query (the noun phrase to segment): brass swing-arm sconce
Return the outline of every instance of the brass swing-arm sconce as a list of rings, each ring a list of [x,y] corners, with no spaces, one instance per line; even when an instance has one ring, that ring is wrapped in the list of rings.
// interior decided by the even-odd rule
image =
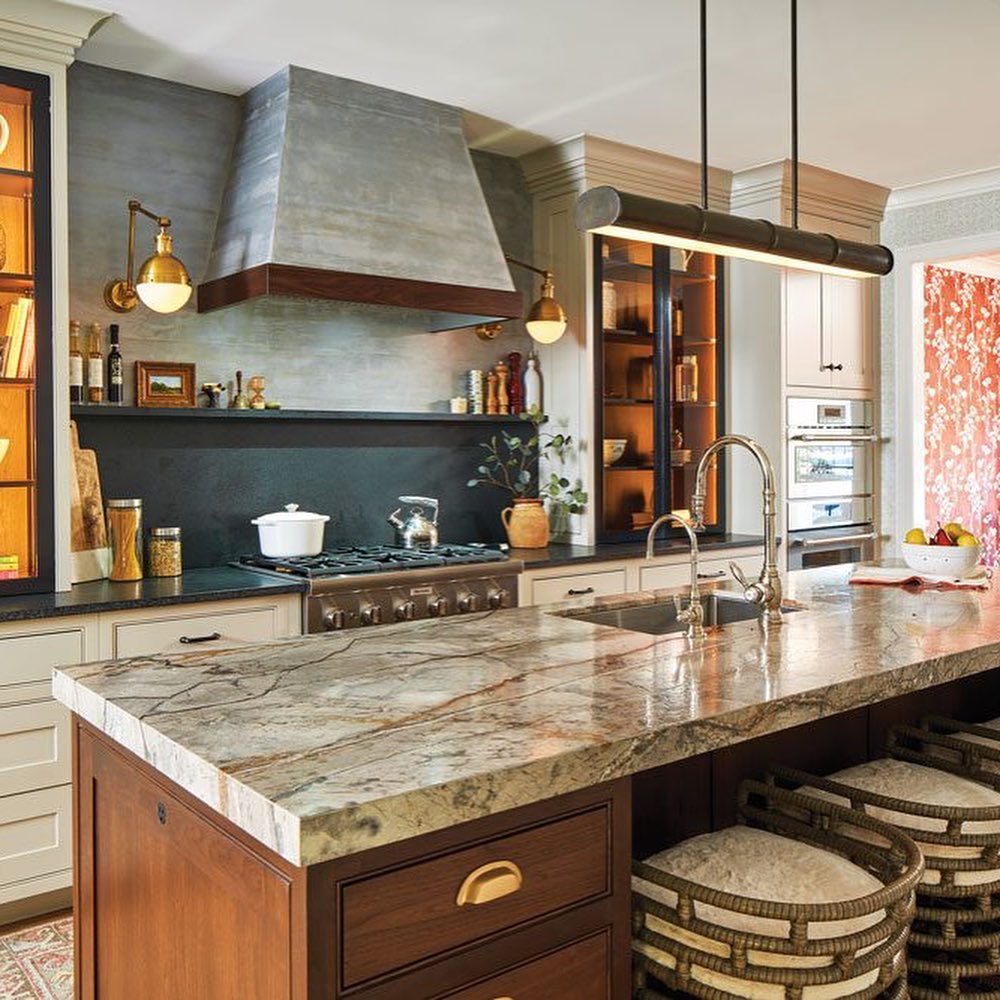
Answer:
[[[191,296],[192,288],[190,276],[182,262],[172,254],[172,237],[167,231],[171,224],[171,219],[156,214],[144,208],[138,200],[130,199],[128,203],[129,219],[126,278],[109,281],[104,290],[104,303],[114,312],[123,313],[134,309],[139,300],[152,310],[162,313],[172,313],[183,307]],[[156,239],[156,252],[144,261],[133,280],[135,232],[135,221],[137,212],[151,219],[160,227]]]
[[[505,261],[540,275],[543,279],[540,298],[532,305],[525,319],[525,326],[530,336],[539,343],[546,344],[553,343],[561,337],[566,328],[567,322],[565,311],[554,297],[554,277],[552,271],[539,268],[505,254]],[[477,336],[484,340],[493,340],[502,331],[502,323],[480,324],[476,329]]]

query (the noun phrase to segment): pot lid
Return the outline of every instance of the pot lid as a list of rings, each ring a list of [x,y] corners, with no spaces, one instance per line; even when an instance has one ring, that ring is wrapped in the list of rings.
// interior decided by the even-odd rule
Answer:
[[[300,510],[298,504],[289,503],[284,506],[284,510],[266,514],[252,520],[253,525],[279,523],[321,521],[326,522],[330,520],[329,516]]]

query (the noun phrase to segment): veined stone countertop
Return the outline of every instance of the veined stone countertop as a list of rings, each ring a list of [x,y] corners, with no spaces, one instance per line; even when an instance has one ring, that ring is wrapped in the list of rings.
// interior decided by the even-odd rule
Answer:
[[[923,592],[847,584],[850,566],[788,574],[787,595],[808,607],[766,634],[756,621],[728,625],[692,648],[684,636],[654,637],[574,620],[556,612],[589,604],[532,607],[293,639],[231,651],[158,656],[56,669],[53,689],[59,701],[294,864],[308,865],[407,838],[591,785],[1000,665],[1000,595],[996,586],[985,592]],[[602,607],[664,600],[662,593],[602,599]]]

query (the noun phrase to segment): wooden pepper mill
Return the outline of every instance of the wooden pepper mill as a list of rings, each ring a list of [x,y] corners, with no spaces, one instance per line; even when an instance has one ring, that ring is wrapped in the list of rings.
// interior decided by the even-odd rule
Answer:
[[[509,368],[505,362],[501,361],[495,365],[494,369],[497,379],[497,413],[505,415],[511,412],[509,404],[508,389]]]
[[[523,395],[521,367],[522,363],[522,356],[520,352],[515,351],[508,354],[509,368],[508,390],[509,402],[509,413],[517,415],[523,413]]]
[[[497,382],[498,380],[496,373],[491,371],[486,375],[487,389],[486,414],[498,414]]]

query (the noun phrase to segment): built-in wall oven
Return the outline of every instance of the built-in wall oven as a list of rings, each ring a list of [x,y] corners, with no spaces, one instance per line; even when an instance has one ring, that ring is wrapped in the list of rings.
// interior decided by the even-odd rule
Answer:
[[[873,504],[876,434],[871,400],[795,398],[787,400],[787,511],[786,522],[788,565],[789,570],[868,560],[874,557],[876,536],[873,523]]]

